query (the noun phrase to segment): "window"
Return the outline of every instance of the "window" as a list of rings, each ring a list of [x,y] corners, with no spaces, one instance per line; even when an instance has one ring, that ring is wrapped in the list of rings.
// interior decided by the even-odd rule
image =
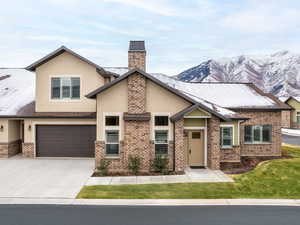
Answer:
[[[262,125],[264,126],[258,125],[253,126],[251,125],[246,125],[244,131],[244,139],[245,143],[269,143],[271,142],[272,132],[272,126],[270,125]]]
[[[106,116],[105,119],[105,125],[108,126],[119,126],[119,116]]]
[[[168,126],[169,119],[168,116],[155,116],[155,126]]]
[[[119,131],[117,130],[106,130],[106,155],[119,155]]]
[[[221,127],[221,146],[224,148],[231,148],[233,145],[233,127],[231,126],[227,126],[225,127]]]
[[[154,119],[154,138],[155,150],[155,154],[168,154],[168,144],[169,136],[168,138],[169,132],[169,117],[167,116],[155,116]]]
[[[155,133],[155,154],[168,154],[168,131],[164,130],[156,130]]]
[[[60,77],[54,77],[56,78],[51,78],[51,98],[54,99],[79,99],[80,97],[80,78],[76,77],[64,77],[58,78]]]
[[[118,156],[119,154],[119,147],[120,135],[119,120],[119,116],[105,116],[105,151],[107,156]]]
[[[201,136],[200,132],[192,132],[192,139],[200,139],[201,137]]]
[[[300,124],[300,112],[296,112],[296,120],[297,124]]]

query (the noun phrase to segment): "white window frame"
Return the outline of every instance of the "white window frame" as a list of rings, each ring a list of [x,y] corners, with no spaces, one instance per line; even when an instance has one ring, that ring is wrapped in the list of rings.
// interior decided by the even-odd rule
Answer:
[[[103,113],[103,133],[105,145],[105,156],[108,157],[113,158],[117,157],[117,159],[120,155],[121,145],[120,146],[122,134],[121,131],[122,113]],[[119,153],[118,155],[114,155],[108,154],[106,152],[106,144],[115,144],[117,143],[113,143],[107,142],[106,131],[118,131],[119,137],[118,143],[119,145]],[[115,126],[106,126],[105,121],[106,123],[106,117],[108,117],[109,116],[115,116],[119,117],[119,125]]]
[[[66,101],[67,102],[72,101],[77,102],[75,101],[80,101],[82,97],[82,79],[80,75],[52,75],[54,76],[49,76],[49,100],[55,102],[55,101],[62,102]],[[79,78],[79,85],[80,83],[79,92],[79,98],[70,98],[72,97],[67,98],[63,98],[62,95],[62,79],[67,79],[65,78],[69,78],[71,83],[71,78]],[[59,78],[60,80],[60,98],[52,98],[52,79],[54,78]],[[70,91],[72,92],[72,85]]]
[[[235,136],[234,138],[235,130],[234,125],[230,125],[232,124],[228,125],[220,125],[221,131],[221,138],[220,136],[221,142],[221,148],[226,149],[228,149],[233,148],[235,141]],[[230,145],[227,146],[223,145],[223,128],[229,128],[227,127],[232,128],[232,145],[228,146]]]
[[[152,137],[154,145],[154,150],[156,144],[162,144],[160,143],[156,143],[155,134],[156,131],[167,131],[167,150],[169,147],[169,141],[171,140],[170,127],[171,123],[170,118],[170,113],[153,113],[152,120],[152,126],[153,128]],[[168,125],[166,126],[155,126],[155,117],[158,116],[167,116],[168,118]],[[167,152],[169,152],[168,150]]]
[[[269,124],[265,125],[249,125],[247,126],[251,126],[251,133],[252,141],[250,142],[245,142],[245,131],[244,134],[244,140],[245,144],[268,144],[272,143],[272,129],[273,129],[272,125],[268,125]],[[263,126],[271,126],[271,141],[267,142],[264,142],[263,139]],[[262,141],[254,141],[254,131],[255,127],[259,127],[260,129],[260,140]],[[245,130],[245,127],[244,128]]]

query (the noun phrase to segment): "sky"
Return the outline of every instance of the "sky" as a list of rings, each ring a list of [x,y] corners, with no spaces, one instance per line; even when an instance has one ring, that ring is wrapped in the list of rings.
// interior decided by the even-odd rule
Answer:
[[[300,1],[293,0],[154,0],[27,0],[10,0],[1,2],[0,15],[0,67],[24,67],[44,56],[62,45],[64,45],[101,66],[127,66],[128,41],[133,40],[145,40],[147,53],[147,72],[160,72],[170,75],[175,75],[206,60],[235,56],[243,54],[269,54],[286,49],[295,53],[300,53]]]

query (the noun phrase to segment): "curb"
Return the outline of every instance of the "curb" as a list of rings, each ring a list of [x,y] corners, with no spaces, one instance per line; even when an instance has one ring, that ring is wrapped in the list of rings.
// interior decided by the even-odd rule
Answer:
[[[26,204],[35,205],[82,205],[115,206],[239,206],[280,206],[300,206],[300,199],[235,199],[63,199],[41,198],[0,198],[0,205],[6,205],[4,204],[13,205]]]

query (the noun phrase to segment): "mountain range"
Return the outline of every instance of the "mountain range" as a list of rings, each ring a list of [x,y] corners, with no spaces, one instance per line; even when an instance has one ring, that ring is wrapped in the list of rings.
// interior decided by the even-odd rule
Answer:
[[[267,55],[241,55],[236,57],[216,59],[211,59],[203,62],[196,66],[182,72],[174,77],[177,79],[188,82],[249,82],[253,83],[267,93],[271,93],[277,96],[300,96],[300,54],[295,54],[288,51],[282,51]]]

